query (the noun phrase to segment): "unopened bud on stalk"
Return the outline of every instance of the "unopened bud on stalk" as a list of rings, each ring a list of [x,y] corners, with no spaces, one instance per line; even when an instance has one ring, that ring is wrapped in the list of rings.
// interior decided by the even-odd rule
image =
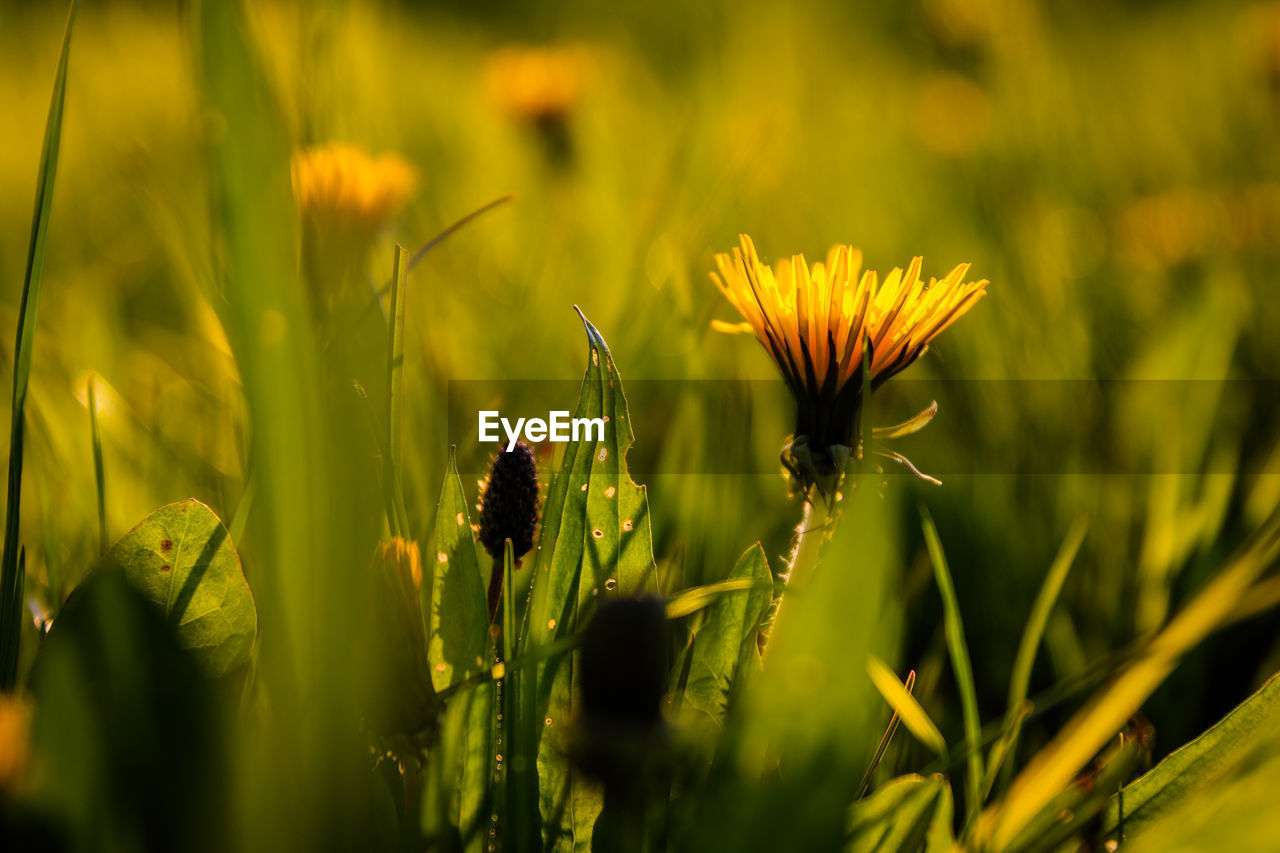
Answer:
[[[478,539],[494,561],[488,592],[490,618],[495,614],[501,596],[505,540],[512,540],[514,557],[517,561],[532,548],[538,521],[538,474],[533,452],[522,440],[509,451],[500,449],[493,462],[481,494]]]

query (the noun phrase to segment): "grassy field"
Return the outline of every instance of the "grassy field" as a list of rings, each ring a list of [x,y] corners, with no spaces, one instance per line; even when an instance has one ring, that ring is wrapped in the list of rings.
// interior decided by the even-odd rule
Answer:
[[[0,635],[0,833],[23,849],[952,850],[1275,850],[1280,824],[1264,794],[1280,781],[1277,529],[1280,525],[1280,150],[1280,4],[938,1],[673,4],[324,2],[82,3],[69,34],[64,98],[56,81],[66,8],[0,1],[0,325],[28,333],[3,359],[15,382]],[[987,294],[905,371],[864,400],[860,428],[900,423],[937,400],[929,428],[889,443],[938,486],[883,455],[851,460],[838,503],[790,488],[779,456],[796,430],[796,404],[764,346],[711,327],[742,320],[709,276],[745,232],[768,263],[852,243],[882,279],[922,255],[925,281],[964,263]],[[495,447],[477,441],[477,411],[532,417],[559,410],[611,418],[598,455],[584,444],[536,444],[542,527],[533,553],[492,556],[468,535]],[[756,638],[789,567],[796,573],[767,645]],[[588,628],[604,601],[621,609]],[[492,570],[503,588],[484,610]]]

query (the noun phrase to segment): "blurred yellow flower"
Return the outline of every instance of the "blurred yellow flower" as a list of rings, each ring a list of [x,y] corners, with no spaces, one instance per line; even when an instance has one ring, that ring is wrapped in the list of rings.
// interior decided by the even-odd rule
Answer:
[[[416,182],[416,174],[413,168],[397,155],[388,153],[374,157],[358,147],[334,143],[296,151],[292,161],[292,178],[296,202],[305,222],[324,231],[337,230],[356,236],[370,235],[391,221],[403,209]]]
[[[7,793],[12,793],[25,773],[29,757],[29,739],[31,719],[31,707],[23,698],[9,694],[0,694],[0,800]]]
[[[905,272],[896,267],[881,281],[874,270],[862,271],[862,252],[844,244],[831,248],[825,263],[807,264],[802,254],[769,266],[761,261],[749,236],[740,235],[740,248],[716,255],[717,270],[711,279],[746,321],[735,325],[713,320],[713,326],[722,331],[754,333],[778,365],[799,406],[794,440],[784,454],[784,464],[805,483],[821,483],[839,475],[855,443],[855,434],[861,409],[863,344],[869,340],[871,381],[873,389],[910,365],[940,333],[971,308],[985,294],[986,280],[964,281],[969,265],[959,264],[943,279],[921,279],[921,257],[914,258]]]
[[[519,119],[541,122],[561,119],[569,113],[580,97],[582,86],[583,62],[581,49],[569,47],[539,47],[507,46],[497,51],[490,57],[485,74],[486,87],[492,100],[507,113]]]
[[[387,153],[375,157],[357,147],[336,143],[296,151],[292,161],[293,188],[302,226],[301,237],[303,272],[309,286],[316,318],[322,325],[351,305],[352,299],[369,298],[360,286],[367,281],[367,262],[376,234],[402,211],[417,181],[414,169],[398,155]]]
[[[375,556],[375,563],[383,567],[384,571],[401,582],[407,578],[416,590],[421,588],[423,574],[419,547],[416,542],[406,540],[400,537],[395,537],[388,541],[378,544]]]

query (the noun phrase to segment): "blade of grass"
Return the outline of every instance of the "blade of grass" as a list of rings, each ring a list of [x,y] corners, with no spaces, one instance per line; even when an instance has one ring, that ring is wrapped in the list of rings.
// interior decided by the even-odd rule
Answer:
[[[862,798],[868,789],[876,771],[895,733],[901,718],[898,712],[894,709],[892,716],[855,793],[853,799],[857,800]],[[916,677],[915,670],[910,670],[903,686],[909,695],[912,691]]]
[[[416,267],[434,247],[467,224],[494,209],[515,199],[515,194],[508,194],[491,201],[468,213],[448,226],[429,240],[408,258],[406,272]],[[376,292],[373,297],[355,319],[352,328],[372,312],[379,309],[382,296],[386,295],[394,286],[394,278],[384,283]]]
[[[872,654],[867,660],[867,671],[874,685],[893,710],[895,714],[916,738],[941,756],[945,756],[947,752],[946,742],[939,730],[905,685],[901,682],[889,667]]]
[[[395,516],[393,527],[398,527],[403,535],[409,535],[410,530],[401,482],[400,469],[403,402],[402,398],[403,382],[405,307],[405,284],[407,273],[407,253],[398,243],[395,247],[389,319],[387,364],[388,384],[384,462],[386,469],[385,486],[390,492],[392,511]]]
[[[70,45],[77,4],[72,0],[69,7],[42,148],[28,256],[20,306],[15,346],[7,498],[3,554],[0,558],[0,692],[12,689],[16,681],[25,583],[25,561],[20,559],[19,528],[23,450],[24,410],[30,375],[48,232],[61,136]]]
[[[402,426],[401,422],[403,377],[405,310],[405,280],[407,273],[407,253],[403,247],[397,244],[395,248],[389,319],[388,352],[387,366],[388,374],[387,441],[390,463],[399,472]]]
[[[233,544],[240,545],[249,518],[256,490],[256,480],[250,475],[243,492],[228,530],[230,538]]]
[[[682,591],[666,602],[665,606],[667,619],[678,619],[692,614],[712,604],[726,593],[753,588],[756,583],[755,578],[735,578],[690,588]]]
[[[922,505],[920,509],[926,543],[934,569],[935,578],[944,604],[944,627],[953,670],[961,700],[968,762],[965,794],[966,810],[965,826],[975,819],[981,807],[983,764],[980,751],[981,729],[971,663],[963,628],[963,624],[953,582],[936,529],[927,509]]]
[[[95,388],[96,384],[96,375],[91,375],[87,382],[87,393],[91,432],[91,437],[96,483],[99,532],[99,556],[105,554],[110,546],[105,513],[105,491],[104,468],[98,420],[98,413]]]
[[[1015,749],[1021,728],[1018,711],[1026,698],[1035,658],[1051,613],[1088,529],[1088,521],[1081,517],[1071,527],[1046,575],[1045,579],[1034,602],[1015,657],[1010,681],[1006,721],[1008,741],[1003,748],[1007,753]],[[995,750],[988,761],[986,790],[994,779]],[[1004,765],[1005,785],[1010,780],[1013,764]]]

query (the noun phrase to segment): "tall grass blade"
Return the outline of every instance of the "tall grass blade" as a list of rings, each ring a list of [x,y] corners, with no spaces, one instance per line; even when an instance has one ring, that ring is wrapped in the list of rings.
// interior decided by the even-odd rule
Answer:
[[[96,376],[91,376],[87,382],[87,394],[91,431],[91,437],[95,474],[99,535],[99,555],[105,554],[110,546],[109,535],[106,522],[104,467],[98,419],[98,412],[95,388],[96,384]]]
[[[1081,517],[1072,525],[1049,570],[1034,602],[1015,657],[1010,683],[1006,719],[1007,743],[1003,737],[996,745],[1006,753],[1015,750],[1021,727],[1021,719],[1026,713],[1018,713],[1026,698],[1036,654],[1053,608],[1088,529],[1088,522]],[[994,777],[995,752],[994,748],[987,767],[988,789]],[[1012,772],[1012,762],[1004,766],[1006,775]]]
[[[387,442],[391,466],[398,472],[401,454],[402,416],[403,402],[402,397],[403,379],[405,310],[405,283],[407,272],[407,254],[404,248],[397,244],[395,248],[389,321],[387,368],[388,372],[387,431]]]
[[[45,132],[36,189],[35,204],[27,262],[19,312],[15,348],[7,498],[3,554],[0,558],[0,691],[13,689],[17,678],[18,652],[23,616],[24,564],[19,561],[19,527],[23,454],[24,411],[29,381],[46,249],[47,235],[60,145],[70,45],[77,3],[73,0],[69,7]]]
[[[967,768],[965,798],[966,806],[966,826],[976,817],[981,807],[982,793],[983,759],[980,751],[981,729],[971,663],[955,588],[935,526],[926,508],[921,506],[924,533],[936,580],[944,604],[944,624],[951,661],[961,700],[966,741]]]

